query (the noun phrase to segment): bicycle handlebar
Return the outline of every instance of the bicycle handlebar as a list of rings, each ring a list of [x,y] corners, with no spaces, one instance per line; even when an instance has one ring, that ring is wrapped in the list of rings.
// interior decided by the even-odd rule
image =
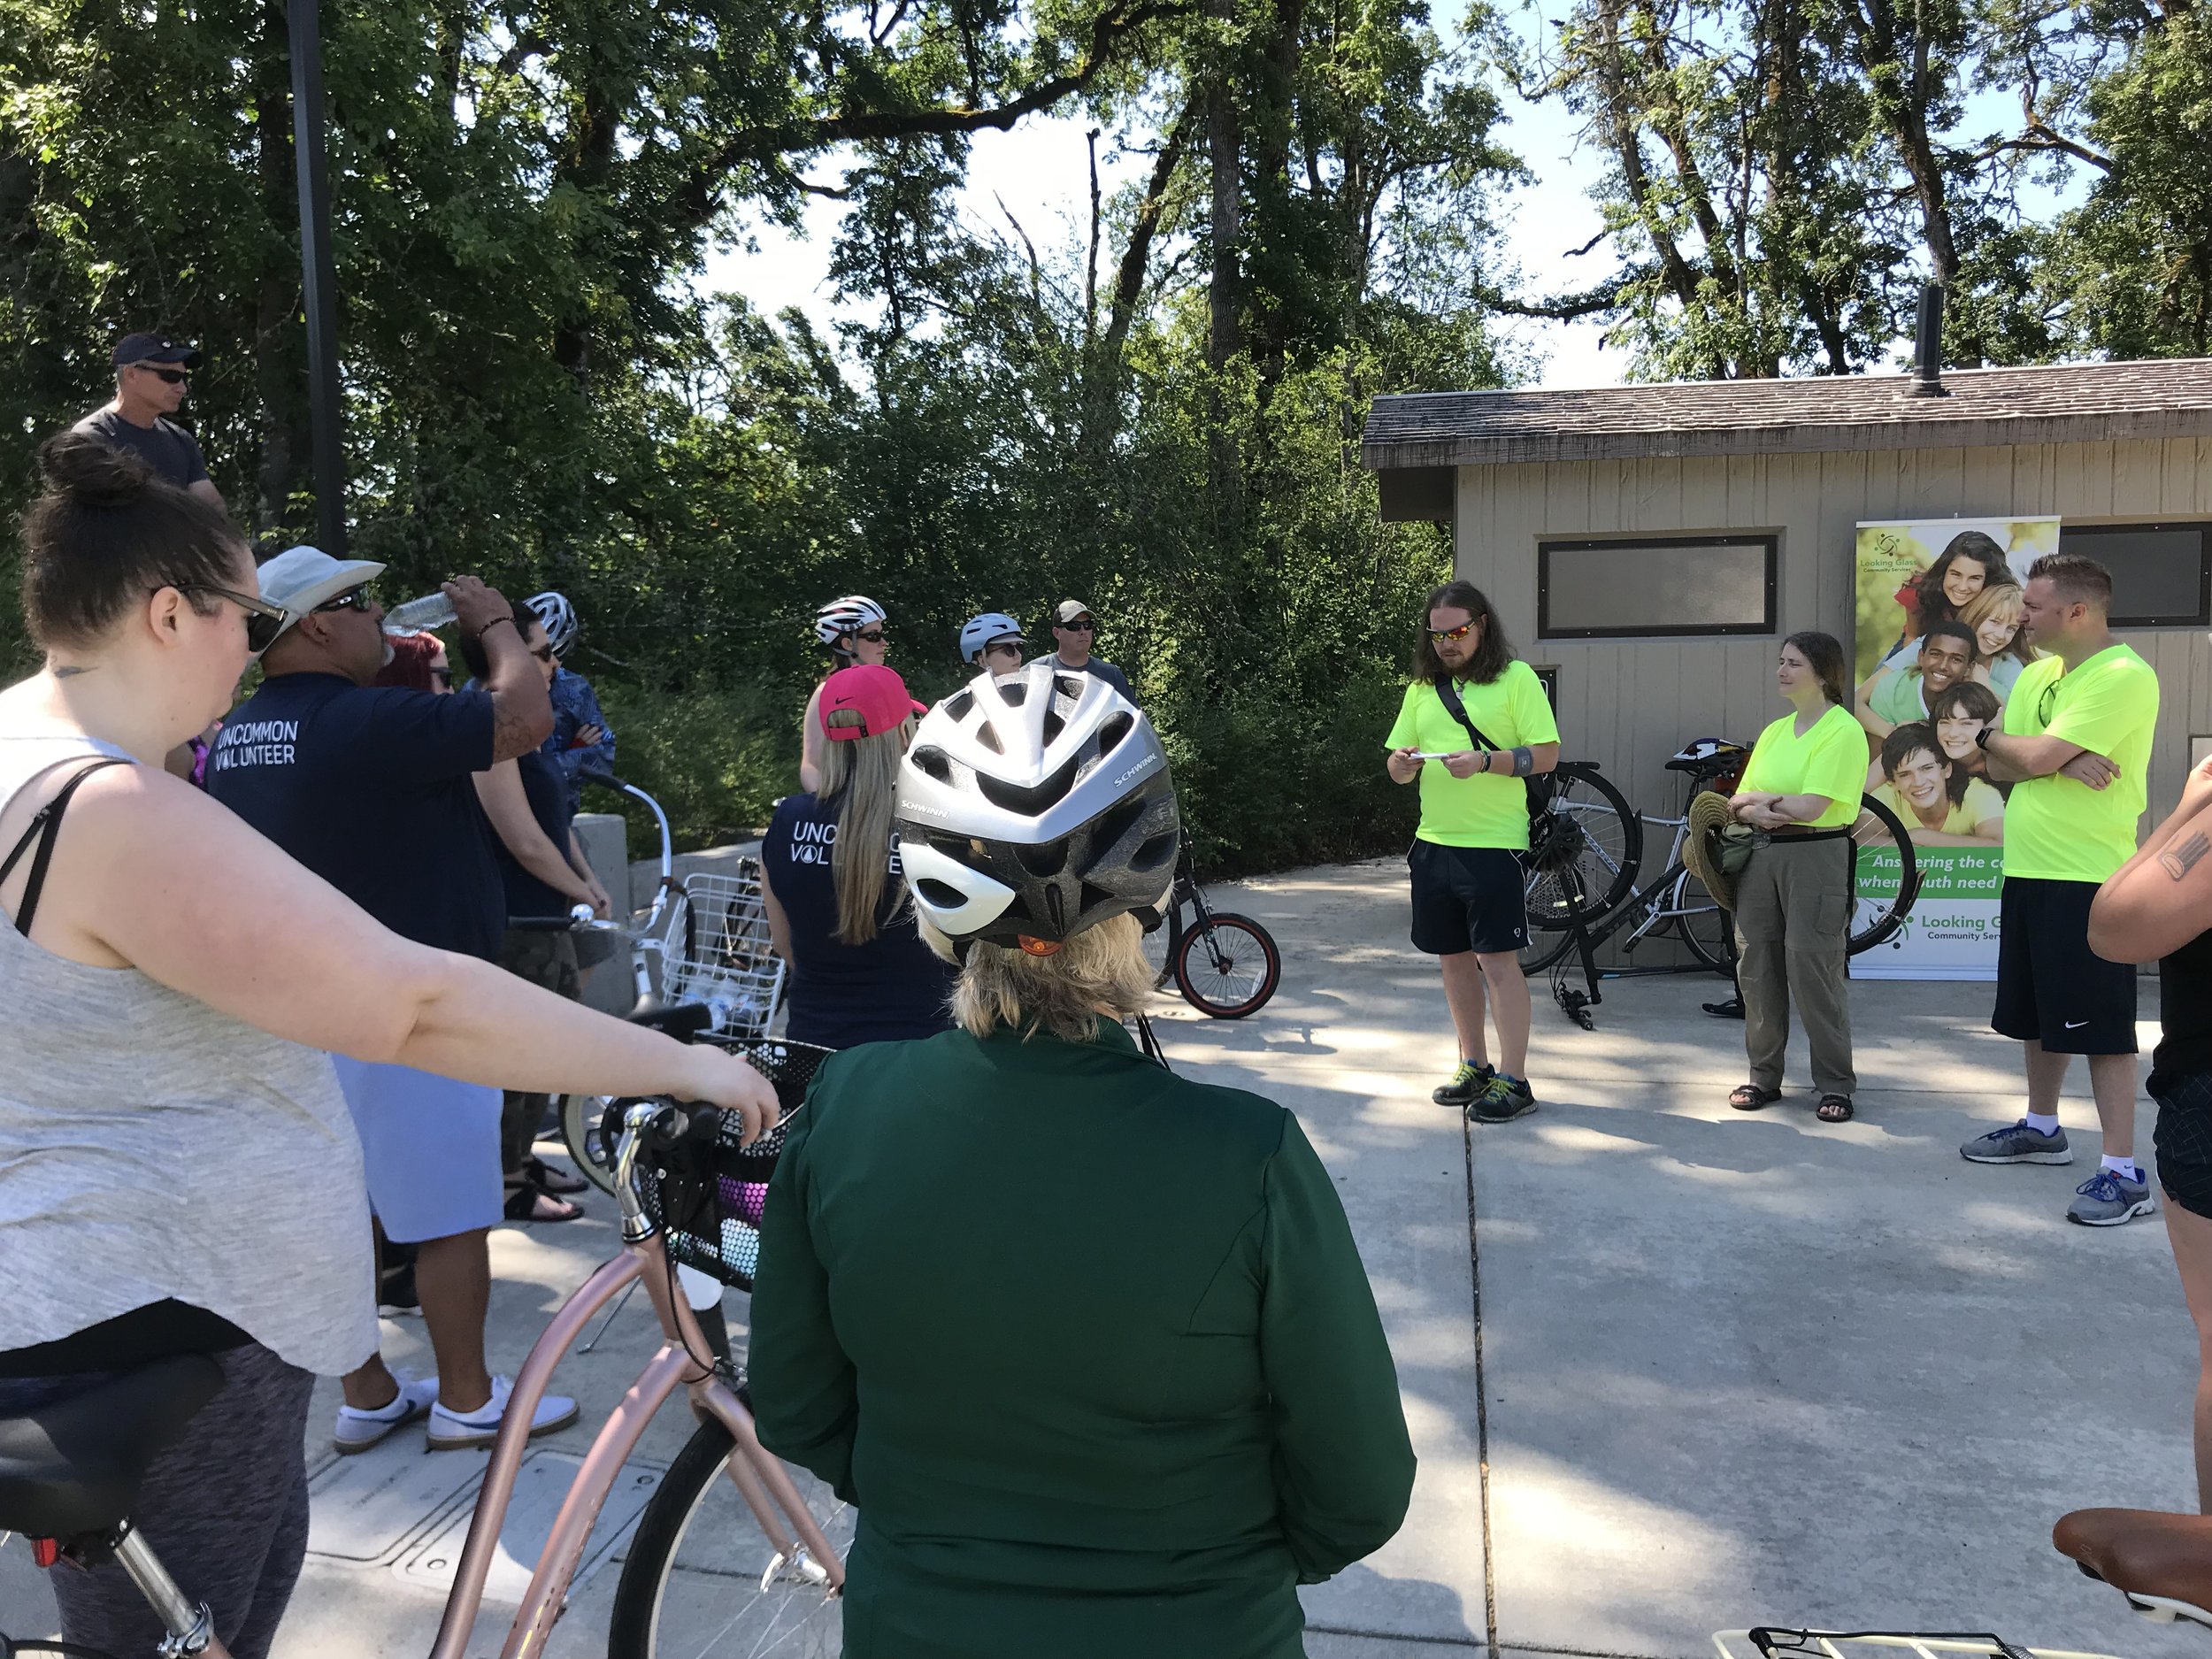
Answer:
[[[580,768],[579,780],[615,790],[641,803],[650,811],[657,827],[660,841],[660,877],[641,932],[651,933],[659,923],[676,885],[672,863],[672,835],[668,818],[659,803],[645,791],[623,780],[611,772],[602,767]]]

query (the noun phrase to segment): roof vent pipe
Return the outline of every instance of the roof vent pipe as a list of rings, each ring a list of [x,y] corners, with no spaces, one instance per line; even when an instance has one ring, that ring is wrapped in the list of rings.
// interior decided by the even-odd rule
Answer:
[[[1918,301],[1916,335],[1914,397],[1932,397],[1948,396],[1941,381],[1944,288],[1940,282],[1931,280],[1923,283]]]

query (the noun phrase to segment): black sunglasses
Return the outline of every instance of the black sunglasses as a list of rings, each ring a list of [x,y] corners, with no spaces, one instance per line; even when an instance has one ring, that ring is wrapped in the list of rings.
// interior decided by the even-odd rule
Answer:
[[[985,655],[1002,652],[1018,657],[1026,647],[1027,641],[1018,638],[992,641],[982,648]]]
[[[887,642],[887,635],[880,627],[865,631],[856,632],[852,637],[872,643],[881,644]]]
[[[134,365],[171,385],[185,384],[189,375],[185,372],[142,363]]]
[[[178,591],[188,595],[197,593],[209,595],[234,603],[247,612],[247,638],[250,649],[256,656],[265,650],[283,627],[288,614],[285,607],[262,598],[211,584],[198,583],[177,583]]]
[[[349,591],[313,607],[314,612],[325,612],[349,610],[365,611],[374,601],[373,592],[365,587]]]
[[[1085,618],[1071,622],[1056,625],[1067,631],[1086,632],[1095,632],[1097,626],[1094,619]]]

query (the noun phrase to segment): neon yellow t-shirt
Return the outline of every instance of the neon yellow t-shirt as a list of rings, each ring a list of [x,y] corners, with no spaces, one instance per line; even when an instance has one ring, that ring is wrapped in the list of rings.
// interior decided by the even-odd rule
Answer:
[[[1526,784],[1518,777],[1479,774],[1465,779],[1454,779],[1440,761],[1423,762],[1419,782],[1421,813],[1417,838],[1440,845],[1527,849]],[[1516,660],[1488,685],[1461,681],[1457,687],[1470,721],[1500,749],[1557,742],[1558,730],[1540,680],[1525,663]],[[1475,748],[1465,728],[1450,714],[1431,684],[1417,680],[1407,687],[1399,715],[1386,741],[1392,749],[1412,746],[1426,752],[1454,753]]]
[[[2068,672],[2056,656],[2025,666],[2005,704],[2001,728],[2006,735],[2060,737],[2113,763],[2120,774],[2101,792],[2058,774],[2020,781],[2012,789],[2006,816],[2005,875],[2014,877],[2102,883],[2136,851],[2136,824],[2147,806],[2147,769],[2161,696],[2154,670],[2129,647],[2115,643]]]
[[[1832,806],[1809,823],[1810,827],[1824,829],[1848,826],[1859,816],[1867,762],[1866,732],[1848,708],[1832,704],[1801,738],[1794,733],[1795,713],[1777,719],[1761,733],[1742,776],[1740,790],[1788,795],[1810,794],[1829,797]]]

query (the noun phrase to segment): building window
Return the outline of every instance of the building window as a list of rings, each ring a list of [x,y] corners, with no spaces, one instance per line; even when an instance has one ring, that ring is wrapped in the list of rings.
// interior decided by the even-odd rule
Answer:
[[[1555,639],[1655,636],[1768,634],[1775,631],[1778,537],[1759,534],[1542,541],[1539,545],[1539,634]]]
[[[2203,522],[2166,522],[2119,526],[2061,526],[2060,550],[2085,555],[2107,566],[2114,581],[2110,621],[2116,626],[2200,626],[2212,622],[2212,526]]]

